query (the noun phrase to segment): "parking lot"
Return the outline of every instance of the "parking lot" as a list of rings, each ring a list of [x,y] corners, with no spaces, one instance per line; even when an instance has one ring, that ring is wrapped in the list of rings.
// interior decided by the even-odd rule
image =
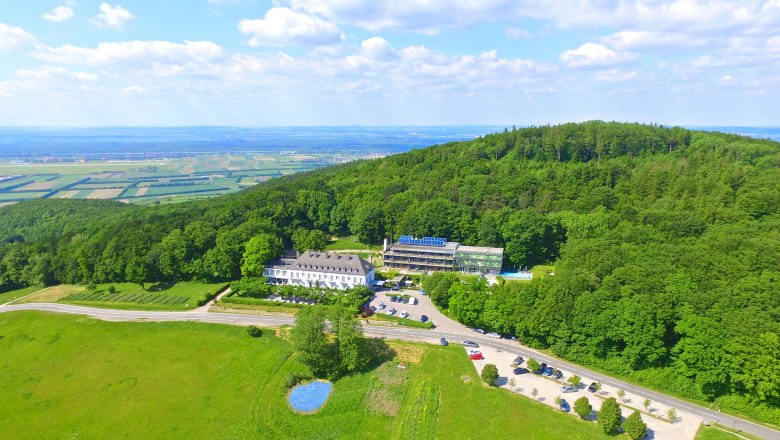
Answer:
[[[404,289],[397,291],[393,291],[389,289],[383,289],[377,292],[368,305],[377,307],[376,313],[387,314],[390,308],[395,308],[396,312],[393,316],[399,316],[404,310],[410,314],[406,319],[419,320],[422,315],[426,315],[439,331],[455,333],[470,332],[467,327],[448,318],[441,313],[433,304],[429,296],[423,295],[417,290]],[[390,301],[389,295],[406,295],[416,298],[417,305],[399,303]],[[382,303],[386,305],[385,309],[380,309],[379,304]]]
[[[627,417],[635,410],[642,412],[642,418],[648,427],[648,439],[693,440],[695,436],[702,419],[694,415],[677,410],[678,419],[674,424],[664,420],[669,407],[652,401],[647,411],[643,406],[644,398],[628,393],[623,398],[619,397],[617,389],[605,385],[596,393],[587,392],[587,386],[593,381],[586,377],[581,377],[581,384],[576,392],[564,393],[561,388],[572,374],[561,369],[563,376],[559,381],[547,376],[528,373],[514,376],[512,362],[519,354],[480,345],[478,349],[486,359],[473,361],[479,375],[486,364],[495,364],[499,372],[499,386],[560,410],[554,399],[559,396],[564,399],[573,407],[574,401],[583,396],[587,397],[594,411],[591,416],[593,420],[604,399],[614,396],[621,405],[623,417]],[[464,347],[467,354],[474,348]],[[527,368],[527,357],[521,365]],[[514,387],[509,383],[514,377]],[[571,410],[572,416],[579,417]],[[535,388],[537,395],[532,395]]]

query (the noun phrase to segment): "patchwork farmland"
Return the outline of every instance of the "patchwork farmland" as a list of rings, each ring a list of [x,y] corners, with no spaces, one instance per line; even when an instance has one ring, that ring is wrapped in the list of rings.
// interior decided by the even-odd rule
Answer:
[[[125,203],[146,204],[166,203],[210,197],[236,191],[274,177],[310,170],[335,163],[358,159],[358,156],[332,155],[256,154],[220,154],[156,160],[21,163],[17,162],[0,162],[0,206],[35,198],[104,199],[117,200]]]

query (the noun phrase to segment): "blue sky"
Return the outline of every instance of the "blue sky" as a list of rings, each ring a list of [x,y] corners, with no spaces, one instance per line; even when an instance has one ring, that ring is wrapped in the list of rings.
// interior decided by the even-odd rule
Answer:
[[[195,125],[274,126],[303,125],[526,125],[597,119],[687,125],[780,125],[780,0],[397,0],[385,2],[374,0],[122,0],[107,2],[82,0],[36,1],[0,3],[0,125],[87,126],[145,125],[166,126]]]

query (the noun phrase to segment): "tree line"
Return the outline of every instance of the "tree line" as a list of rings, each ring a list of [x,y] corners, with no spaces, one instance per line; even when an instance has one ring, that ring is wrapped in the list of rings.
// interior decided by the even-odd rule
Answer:
[[[445,277],[445,287],[435,289],[437,302],[463,322],[517,335],[529,344],[550,349],[561,356],[629,376],[690,397],[711,400],[767,421],[780,419],[780,297],[777,293],[780,270],[780,149],[777,142],[673,127],[593,121],[584,123],[511,129],[465,142],[453,142],[375,160],[365,160],[274,179],[241,192],[208,200],[150,207],[130,206],[108,201],[32,200],[0,209],[0,291],[35,284],[175,281],[180,280],[225,281],[262,273],[262,265],[282,248],[322,247],[330,235],[355,235],[363,243],[380,243],[383,238],[403,235],[442,236],[465,244],[504,247],[506,268],[554,262],[556,275],[524,284],[510,283],[492,288]]]

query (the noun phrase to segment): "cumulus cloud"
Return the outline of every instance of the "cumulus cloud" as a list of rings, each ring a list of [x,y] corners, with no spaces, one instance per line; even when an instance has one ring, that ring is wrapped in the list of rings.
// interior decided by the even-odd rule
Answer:
[[[243,34],[252,35],[248,43],[251,46],[285,46],[290,45],[313,46],[327,46],[341,43],[344,39],[343,34],[337,25],[315,16],[296,12],[288,8],[274,7],[267,11],[263,19],[245,19],[240,21],[238,27]]]
[[[381,61],[393,61],[398,59],[398,54],[394,48],[384,39],[380,37],[373,37],[363,41],[361,44],[362,53],[372,60]]]
[[[99,7],[100,12],[93,17],[92,21],[96,26],[101,27],[122,30],[130,22],[135,19],[134,15],[119,5],[115,5],[113,6],[107,3],[101,3]]]
[[[35,37],[21,28],[7,25],[3,23],[0,23],[0,53],[15,50],[31,43],[35,41]]]
[[[614,49],[636,51],[682,49],[688,49],[708,46],[720,39],[716,37],[698,37],[675,32],[659,31],[633,30],[623,30],[599,39],[599,41]]]
[[[45,13],[41,16],[44,20],[57,23],[66,21],[73,17],[74,15],[73,9],[68,6],[56,6],[50,12]]]
[[[603,45],[589,42],[582,45],[579,48],[565,51],[560,55],[560,59],[566,67],[573,68],[604,68],[627,62],[635,58],[633,55],[619,53]]]
[[[211,61],[223,56],[223,49],[215,43],[206,41],[194,42],[186,41],[182,44],[165,41],[126,41],[128,42],[101,43],[95,48],[87,48],[68,45],[57,47],[39,46],[33,56],[44,61],[65,64],[105,66],[132,64],[142,66],[158,63],[171,63],[204,62]]]

